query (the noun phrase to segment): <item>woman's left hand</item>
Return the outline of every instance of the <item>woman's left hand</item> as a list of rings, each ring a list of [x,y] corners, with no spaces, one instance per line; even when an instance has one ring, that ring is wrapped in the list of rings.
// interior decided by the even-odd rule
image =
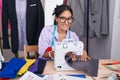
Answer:
[[[80,60],[83,61],[87,61],[88,59],[92,59],[86,54],[88,53],[84,50],[82,55],[80,56]]]

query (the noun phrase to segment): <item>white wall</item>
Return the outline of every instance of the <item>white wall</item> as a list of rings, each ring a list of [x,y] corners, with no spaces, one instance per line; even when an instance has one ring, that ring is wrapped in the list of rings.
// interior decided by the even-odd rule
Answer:
[[[45,5],[44,9],[45,15],[45,25],[53,25],[54,20],[54,16],[52,16],[53,11],[57,4],[58,5],[63,4],[63,0],[45,0]]]
[[[114,59],[120,59],[120,0],[115,0],[115,5],[114,12],[113,25],[113,32],[112,30],[113,34],[112,32],[112,37],[111,46],[112,44],[111,49],[111,58]]]

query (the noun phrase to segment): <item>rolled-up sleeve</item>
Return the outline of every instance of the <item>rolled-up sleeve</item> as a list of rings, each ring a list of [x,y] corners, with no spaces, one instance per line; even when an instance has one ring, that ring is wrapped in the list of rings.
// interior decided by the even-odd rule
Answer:
[[[39,58],[43,58],[42,57],[47,47],[51,46],[51,42],[50,44],[51,40],[50,41],[51,37],[51,33],[49,29],[49,26],[45,26],[47,27],[44,27],[40,35],[38,45],[39,49],[38,47]]]

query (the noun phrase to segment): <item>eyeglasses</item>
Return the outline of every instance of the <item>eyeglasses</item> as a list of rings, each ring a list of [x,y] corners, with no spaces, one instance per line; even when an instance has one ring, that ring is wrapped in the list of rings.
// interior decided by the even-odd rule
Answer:
[[[57,17],[61,19],[59,20],[63,23],[67,22],[66,21],[70,24],[74,21],[74,18],[72,17],[68,18],[62,17]]]

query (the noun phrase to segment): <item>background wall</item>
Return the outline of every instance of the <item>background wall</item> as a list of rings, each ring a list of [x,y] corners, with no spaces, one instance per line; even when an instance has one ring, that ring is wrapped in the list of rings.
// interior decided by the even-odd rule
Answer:
[[[53,12],[55,7],[57,6],[55,5],[58,5],[63,4],[63,0],[45,0],[45,5],[44,9],[45,13],[45,25],[53,25],[54,19],[54,17],[52,15]]]
[[[115,58],[120,59],[120,0],[116,0],[115,3],[114,12],[113,10],[114,13],[113,18],[113,22],[112,35],[111,48],[111,58],[113,59],[117,59]],[[112,1],[114,0],[110,0]],[[111,3],[112,5],[112,2]]]

